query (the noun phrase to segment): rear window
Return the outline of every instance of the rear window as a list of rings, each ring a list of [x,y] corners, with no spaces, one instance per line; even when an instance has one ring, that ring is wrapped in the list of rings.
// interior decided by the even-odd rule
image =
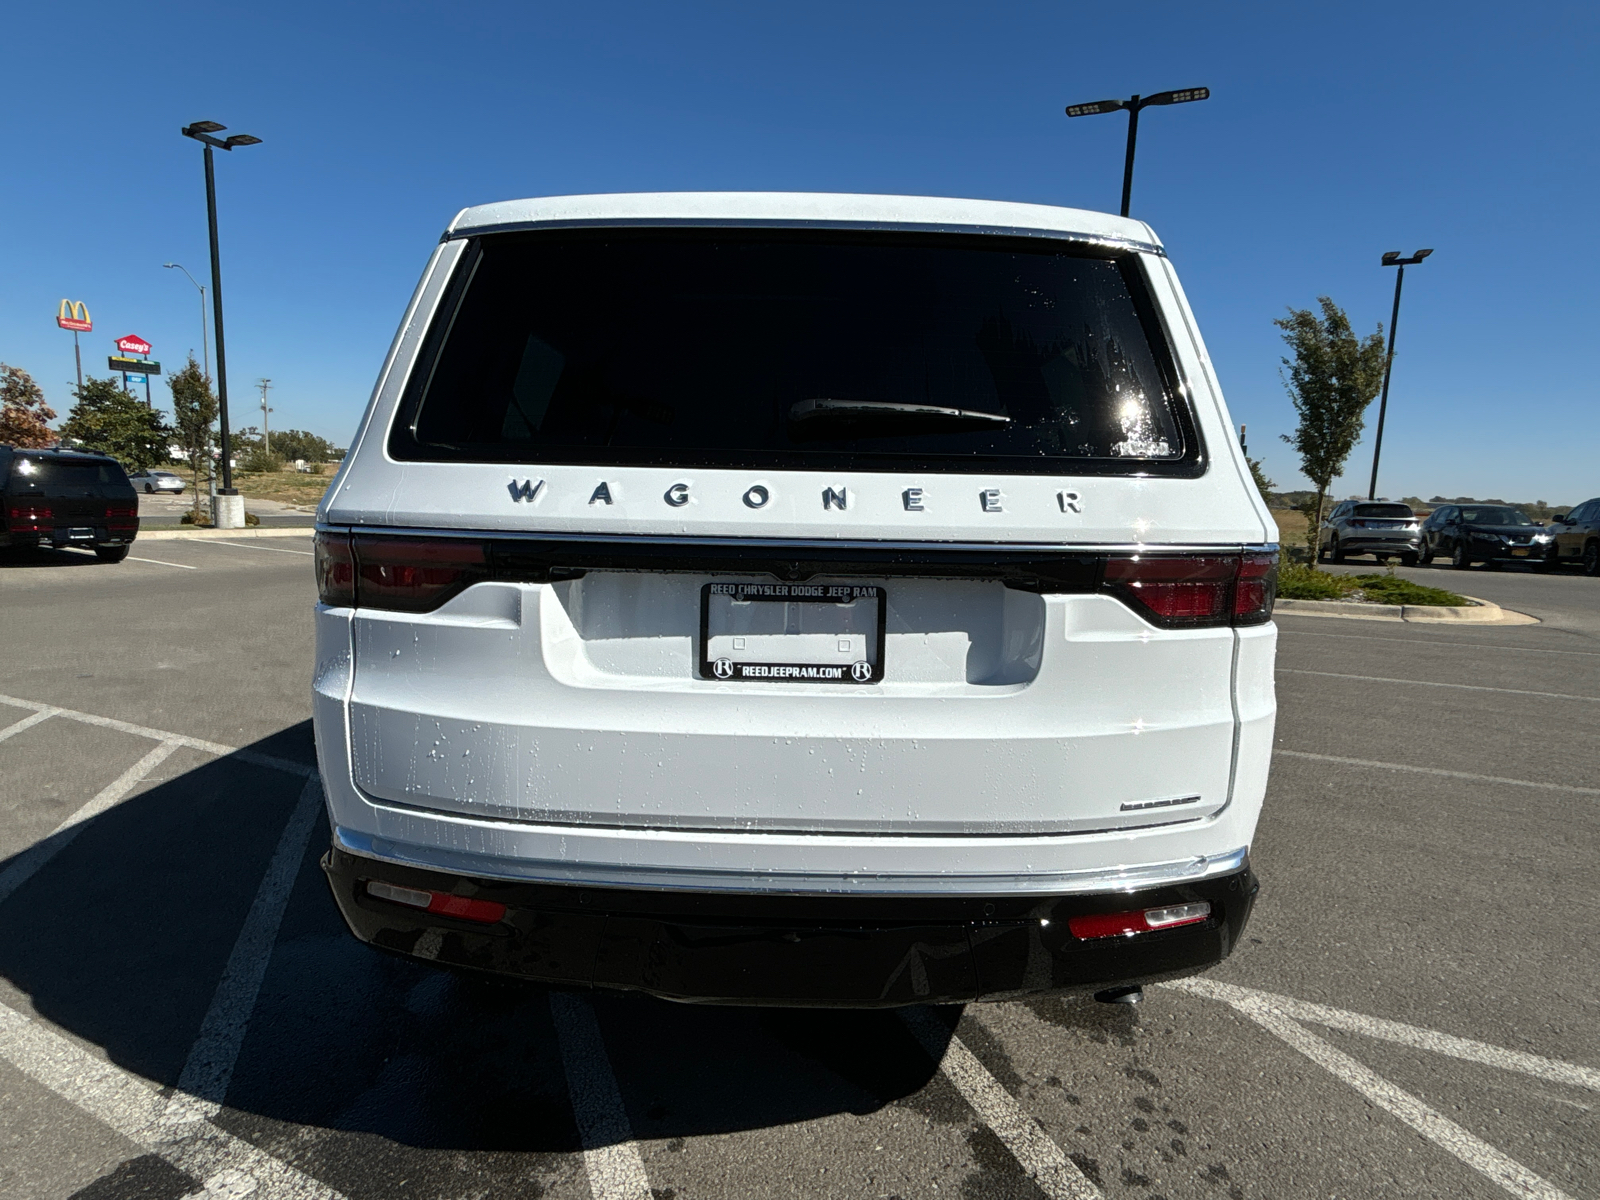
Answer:
[[[923,235],[614,230],[486,236],[469,246],[428,339],[389,443],[400,459],[811,468],[994,467],[1021,472],[1198,474],[1199,450],[1189,413],[1178,398],[1168,354],[1135,258],[1088,257],[1071,243]]]
[[[93,487],[104,485],[127,486],[127,477],[119,464],[109,461],[103,463],[18,456],[13,464],[8,489],[13,492],[28,490]]]
[[[1402,504],[1369,503],[1357,505],[1352,515],[1359,518],[1414,519],[1414,513],[1408,505]]]

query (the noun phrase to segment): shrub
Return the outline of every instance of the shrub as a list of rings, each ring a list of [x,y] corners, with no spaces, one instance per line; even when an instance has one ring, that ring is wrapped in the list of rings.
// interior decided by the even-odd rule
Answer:
[[[1359,586],[1351,576],[1318,570],[1311,565],[1297,562],[1280,565],[1278,595],[1282,599],[1311,600],[1355,599]]]
[[[1376,603],[1427,606],[1466,606],[1471,603],[1467,598],[1447,590],[1418,584],[1395,575],[1383,574],[1364,574],[1353,577],[1360,587],[1363,599]]]
[[[1284,599],[1307,600],[1347,600],[1389,605],[1466,606],[1472,603],[1466,598],[1446,590],[1418,584],[1393,574],[1377,574],[1348,575],[1320,570],[1300,563],[1285,563],[1280,566],[1278,596]]]
[[[283,468],[283,460],[277,453],[267,451],[258,444],[247,451],[240,461],[240,468],[245,471],[258,472],[277,472]]]
[[[212,523],[211,518],[203,512],[192,509],[188,509],[180,517],[180,524],[191,525],[199,527],[209,527]]]

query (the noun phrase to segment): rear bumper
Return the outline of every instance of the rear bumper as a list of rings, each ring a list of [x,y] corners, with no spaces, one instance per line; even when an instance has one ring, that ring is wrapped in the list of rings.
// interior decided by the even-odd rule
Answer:
[[[1347,553],[1405,553],[1418,551],[1421,539],[1415,535],[1403,537],[1359,536],[1342,536],[1339,540],[1340,547]]]
[[[876,896],[743,894],[590,887],[478,878],[402,865],[351,853],[335,845],[321,862],[341,911],[355,936],[378,949],[452,966],[555,985],[628,989],[686,1002],[811,1006],[878,1007],[988,999],[1042,992],[1084,992],[1193,974],[1226,959],[1245,928],[1258,886],[1247,862],[1232,872],[1176,884],[1078,894]],[[1114,938],[1077,939],[1068,931],[1068,918],[1202,901],[1211,903],[1211,918],[1201,924]],[[488,925],[419,910],[371,896],[366,885],[372,881],[506,904],[505,919]]]
[[[81,546],[86,547],[131,545],[137,536],[138,528],[110,530],[105,525],[76,527],[60,526],[48,533],[12,533],[0,530],[0,547],[23,548],[60,548],[70,546]],[[90,531],[88,535],[73,536],[70,531],[74,528],[82,528]]]

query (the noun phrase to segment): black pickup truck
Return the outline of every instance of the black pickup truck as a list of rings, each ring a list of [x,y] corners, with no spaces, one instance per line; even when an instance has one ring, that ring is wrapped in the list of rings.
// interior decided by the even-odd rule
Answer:
[[[126,558],[139,526],[137,494],[119,463],[107,456],[89,452],[23,449],[0,446],[0,550],[71,546],[92,549],[102,561],[119,562]]]

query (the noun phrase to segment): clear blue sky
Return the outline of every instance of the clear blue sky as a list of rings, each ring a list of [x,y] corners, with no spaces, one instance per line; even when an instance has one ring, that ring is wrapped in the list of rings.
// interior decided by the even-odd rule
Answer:
[[[60,411],[70,406],[71,338],[52,322],[60,297],[86,300],[96,321],[84,358],[102,370],[112,336],[138,332],[169,365],[199,346],[198,294],[163,261],[179,260],[204,282],[207,264],[200,151],[178,127],[205,118],[266,140],[218,161],[234,425],[259,424],[251,382],[273,378],[274,422],[347,443],[419,270],[446,221],[465,204],[530,195],[636,190],[765,189],[945,194],[1116,209],[1126,117],[1064,118],[1064,103],[1206,84],[1211,101],[1145,113],[1132,209],[1164,237],[1197,310],[1234,414],[1279,486],[1304,486],[1282,434],[1294,420],[1279,380],[1277,315],[1330,293],[1363,331],[1388,320],[1394,273],[1377,265],[1382,250],[1437,249],[1407,280],[1380,492],[1576,501],[1600,493],[1600,424],[1592,352],[1596,323],[1596,8],[1591,4],[840,4],[443,4],[113,5],[90,2],[9,9],[0,189],[0,359],[33,372]],[[1362,443],[1338,492],[1364,491],[1371,444]]]

